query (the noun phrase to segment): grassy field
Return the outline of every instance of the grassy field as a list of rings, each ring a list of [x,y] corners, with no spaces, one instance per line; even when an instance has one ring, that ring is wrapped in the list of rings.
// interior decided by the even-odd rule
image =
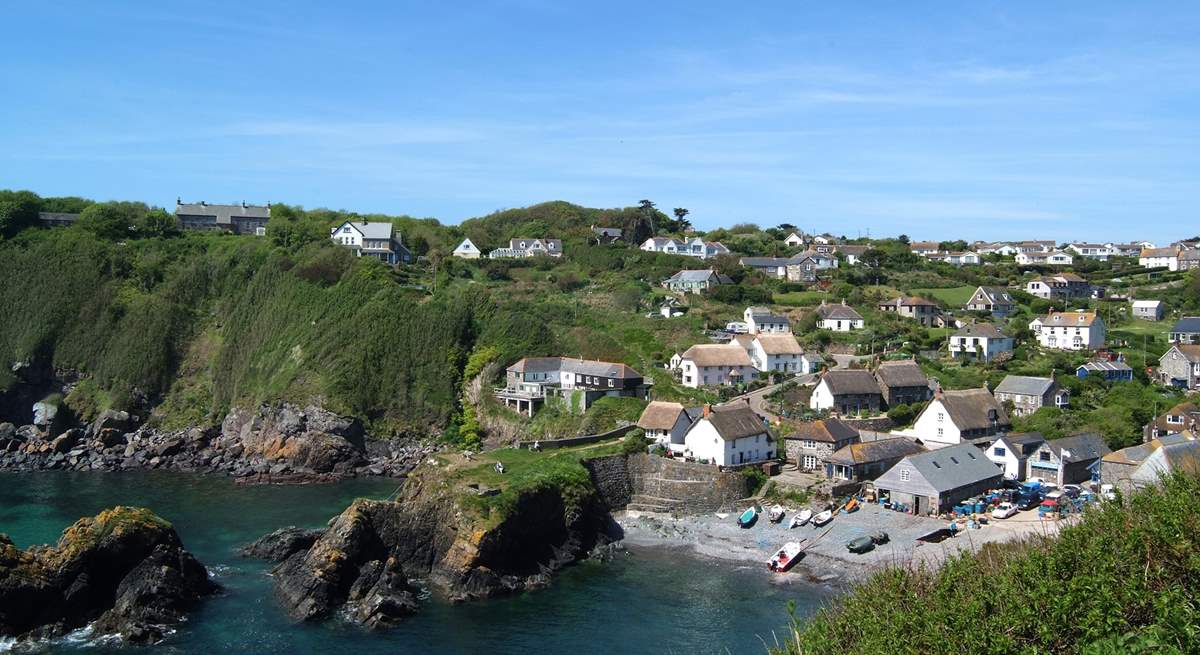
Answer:
[[[952,307],[961,307],[965,305],[975,291],[975,287],[967,286],[958,286],[960,287],[938,288],[920,288],[912,289],[912,293],[918,295],[929,294],[941,302]]]

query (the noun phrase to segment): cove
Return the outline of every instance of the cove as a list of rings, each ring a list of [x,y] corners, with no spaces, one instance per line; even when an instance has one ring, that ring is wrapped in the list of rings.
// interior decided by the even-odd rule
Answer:
[[[397,489],[397,481],[359,478],[329,485],[295,486],[238,486],[229,478],[158,472],[94,473],[41,472],[0,475],[0,529],[22,547],[55,541],[63,529],[79,518],[117,504],[146,506],[173,523],[188,549],[209,567],[226,591],[208,602],[155,651],[184,655],[211,655],[220,651],[268,653],[351,652],[360,655],[380,653],[761,653],[785,624],[787,601],[795,601],[799,615],[811,614],[830,596],[826,590],[797,581],[781,585],[757,567],[713,561],[662,548],[633,548],[609,562],[586,562],[564,570],[547,590],[458,606],[430,600],[415,617],[394,630],[371,632],[335,620],[313,625],[298,625],[287,618],[274,602],[267,564],[239,557],[236,548],[282,526],[321,527],[357,497],[385,499]],[[73,652],[103,654],[132,650],[70,640],[36,648],[30,652]]]

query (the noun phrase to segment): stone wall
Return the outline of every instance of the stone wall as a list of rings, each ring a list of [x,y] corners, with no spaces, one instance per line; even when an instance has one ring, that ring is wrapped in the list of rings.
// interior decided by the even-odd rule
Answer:
[[[625,494],[631,499],[635,497],[669,501],[670,506],[683,513],[702,513],[735,508],[736,502],[750,495],[746,478],[737,472],[723,472],[710,465],[678,461],[656,456],[640,454],[627,456],[620,455],[590,460],[587,464],[602,497],[611,509],[622,508],[629,503]],[[608,461],[616,458],[624,459],[623,464]],[[626,483],[620,480],[623,465]]]
[[[627,456],[623,454],[617,454],[608,456],[589,459],[583,462],[602,501],[610,511],[622,509],[631,502],[633,489],[627,464]]]

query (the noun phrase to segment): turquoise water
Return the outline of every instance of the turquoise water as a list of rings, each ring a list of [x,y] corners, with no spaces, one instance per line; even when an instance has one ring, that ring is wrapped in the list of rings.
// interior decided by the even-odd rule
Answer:
[[[396,483],[358,479],[334,485],[238,487],[227,479],[162,473],[46,473],[0,474],[0,529],[21,546],[55,541],[63,528],[79,518],[116,504],[147,506],[173,523],[188,548],[209,567],[226,590],[204,604],[178,632],[154,651],[174,654],[351,652],[357,655],[392,653],[675,653],[763,653],[762,641],[785,624],[787,601],[795,601],[801,614],[812,612],[828,596],[807,584],[776,584],[759,568],[698,559],[658,549],[632,549],[611,563],[589,562],[565,570],[548,589],[510,598],[453,606],[432,600],[401,628],[373,633],[335,620],[316,625],[295,625],[274,604],[267,564],[239,558],[235,548],[277,528],[289,525],[319,527],[357,496],[387,498]],[[110,653],[131,651],[87,643],[61,642],[46,647],[42,652]]]

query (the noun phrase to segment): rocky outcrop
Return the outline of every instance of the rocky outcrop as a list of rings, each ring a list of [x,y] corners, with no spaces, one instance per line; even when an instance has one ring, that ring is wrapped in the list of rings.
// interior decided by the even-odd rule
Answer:
[[[202,597],[218,590],[203,566],[185,549],[171,525],[144,508],[117,507],[81,520],[66,530],[55,546],[40,546],[21,551],[6,536],[0,535],[0,635],[21,638],[49,638],[92,623],[97,634],[118,634],[127,640],[145,644],[161,639],[167,626],[180,622]]]
[[[306,621],[322,619],[345,607],[344,615],[372,627],[390,626],[417,609],[413,579],[422,578],[437,592],[455,602],[512,593],[545,586],[554,572],[585,555],[598,544],[607,542],[608,516],[595,497],[565,499],[562,492],[549,484],[521,494],[504,516],[482,515],[469,509],[437,475],[424,472],[409,480],[398,502],[358,500],[336,518],[310,548],[290,555],[273,572],[277,596],[292,617]]]
[[[237,410],[230,412],[219,431],[195,428],[167,433],[141,424],[136,417],[121,411],[105,411],[89,424],[59,433],[49,433],[32,425],[18,427],[0,423],[0,470],[49,470],[104,471],[140,469],[156,469],[229,474],[249,483],[295,483],[325,482],[356,475],[402,477],[433,449],[419,444],[365,441],[361,423],[315,407],[300,408],[285,404],[276,406],[265,405],[253,411]]]
[[[240,553],[245,557],[264,560],[272,562],[281,562],[296,552],[308,550],[325,531],[321,529],[305,529],[292,526],[277,530],[240,549]]]

